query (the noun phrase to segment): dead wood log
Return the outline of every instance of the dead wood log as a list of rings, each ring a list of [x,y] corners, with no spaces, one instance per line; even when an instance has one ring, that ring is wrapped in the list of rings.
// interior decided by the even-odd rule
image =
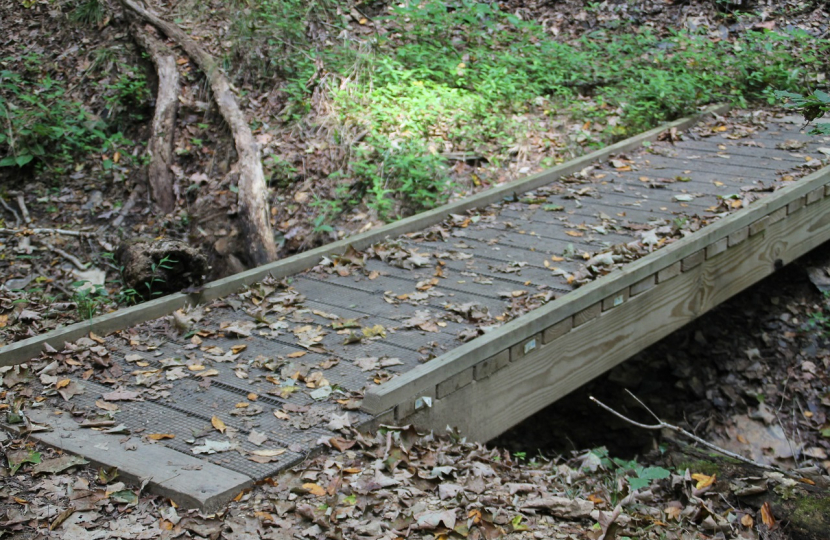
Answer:
[[[179,78],[175,57],[164,45],[161,41],[137,24],[132,24],[131,32],[137,42],[147,51],[156,67],[158,78],[158,88],[151,135],[148,146],[150,161],[148,171],[148,181],[152,200],[160,211],[166,214],[173,211],[176,203],[170,166],[173,158],[173,135],[178,106],[179,86]]]
[[[239,217],[242,230],[242,237],[246,239],[247,257],[251,266],[261,265],[276,259],[276,247],[270,225],[267,198],[267,189],[261,162],[259,148],[241,110],[238,106],[229,82],[220,69],[215,59],[184,32],[181,28],[162,19],[153,11],[140,5],[133,0],[120,0],[126,8],[154,26],[178,43],[207,76],[219,110],[232,132],[238,156],[239,181],[238,186]]]

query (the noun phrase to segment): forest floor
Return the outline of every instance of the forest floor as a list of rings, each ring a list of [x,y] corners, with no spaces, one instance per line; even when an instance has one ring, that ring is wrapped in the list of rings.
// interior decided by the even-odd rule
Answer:
[[[7,461],[0,468],[0,538],[54,537],[59,538],[397,538],[824,538],[808,527],[830,514],[827,498],[800,495],[801,488],[825,491],[830,443],[827,323],[830,306],[805,276],[807,263],[787,268],[485,447],[464,442],[452,433],[418,436],[410,428],[391,429],[371,439],[353,433],[350,448],[335,449],[253,489],[216,515],[200,516],[121,484],[107,472],[83,468],[58,451],[0,434]],[[308,11],[295,9],[304,2],[174,3],[155,5],[225,63],[263,153],[281,255],[288,255],[562,162],[712,101],[773,99],[767,88],[796,90],[825,82],[827,8],[807,2],[756,3],[737,13],[711,2],[642,2],[623,3],[502,2],[499,6],[459,2],[465,9],[434,11],[435,2],[408,5],[384,20],[385,3],[315,2]],[[0,149],[19,162],[0,168],[0,274],[0,345],[128,303],[113,254],[123,241],[141,237],[179,238],[206,250],[216,278],[241,269],[232,248],[237,242],[233,146],[206,89],[204,78],[184,53],[176,53],[183,82],[175,139],[177,211],[165,216],[154,212],[146,194],[130,199],[144,183],[154,80],[152,67],[133,42],[118,4],[0,0],[0,99],[8,125]],[[661,417],[715,443],[798,474],[800,481],[693,453],[662,433],[642,431],[617,421],[587,400],[589,393],[647,422],[622,388],[633,390]],[[472,22],[496,21],[473,36],[463,30]],[[41,140],[25,136],[32,125],[50,129]],[[489,6],[468,19],[453,18],[476,5]],[[78,288],[83,280],[100,286],[95,293]],[[798,37],[772,39],[767,30]],[[658,70],[637,62],[644,55]],[[82,232],[81,237],[42,229]]]

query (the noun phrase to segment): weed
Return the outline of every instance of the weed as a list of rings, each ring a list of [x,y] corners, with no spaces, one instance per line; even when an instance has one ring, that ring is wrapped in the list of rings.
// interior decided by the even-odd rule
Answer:
[[[814,92],[804,95],[800,93],[783,91],[775,91],[775,97],[785,101],[785,106],[789,108],[795,109],[802,113],[805,119],[809,123],[830,113],[830,94],[820,90],[815,90]],[[819,135],[830,135],[830,123],[816,123],[811,133]]]
[[[61,82],[39,72],[35,67],[40,57],[31,54],[25,61],[34,65],[26,69],[26,76],[7,70],[0,71],[0,119],[3,127],[0,131],[0,167],[25,166],[32,162],[44,166],[48,165],[57,173],[64,171],[74,162],[75,158],[92,153],[105,153],[120,145],[129,143],[119,131],[108,136],[106,123],[88,112],[80,103],[67,99]]]
[[[265,159],[263,165],[266,175],[270,177],[270,182],[273,186],[281,188],[286,188],[290,186],[297,177],[297,169],[292,165],[281,157],[272,153],[267,159]]]
[[[126,112],[128,120],[141,120],[144,116],[140,111],[146,108],[152,96],[145,74],[140,67],[122,65],[118,67],[123,70],[114,83],[104,85],[106,93],[104,98],[107,103],[110,117],[116,117]]]
[[[142,296],[147,299],[151,299],[162,294],[160,291],[154,290],[155,286],[160,283],[164,283],[165,281],[161,276],[161,270],[172,270],[178,261],[173,259],[168,256],[164,256],[158,263],[151,264],[151,276],[150,280],[144,283],[146,291]]]
[[[93,285],[87,281],[78,281],[73,283],[69,286],[73,289],[71,300],[76,306],[80,319],[87,320],[93,318],[101,311],[103,307],[111,302],[107,292],[103,285]]]
[[[809,314],[807,322],[807,330],[819,332],[825,337],[830,336],[830,291],[825,291],[823,294],[823,301],[819,311],[813,312]]]
[[[80,0],[70,14],[70,18],[72,21],[84,24],[98,26],[104,20],[105,14],[105,8],[102,0]]]
[[[590,451],[590,457],[610,474],[607,484],[611,498],[612,506],[616,505],[624,494],[619,491],[624,479],[631,490],[637,490],[648,486],[652,481],[670,477],[670,471],[661,467],[644,467],[633,460],[629,461],[611,457],[604,446]]]
[[[373,137],[369,137],[366,145],[357,149],[356,158],[350,165],[357,182],[352,188],[358,195],[365,194],[368,205],[382,218],[389,219],[395,214],[396,203],[407,202],[419,210],[438,206],[447,200],[452,191],[452,185],[445,173],[446,164],[444,158],[429,151],[420,139],[406,139],[394,142]]]
[[[342,213],[343,209],[342,204],[338,199],[332,200],[322,199],[315,195],[315,199],[309,206],[318,209],[319,213],[315,218],[313,224],[313,232],[318,233],[324,233],[333,232],[334,230],[330,223]]]

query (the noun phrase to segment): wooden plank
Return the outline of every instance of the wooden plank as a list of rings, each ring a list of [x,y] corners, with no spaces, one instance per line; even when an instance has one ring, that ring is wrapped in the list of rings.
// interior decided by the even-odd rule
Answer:
[[[753,236],[765,230],[768,225],[770,220],[768,216],[766,216],[753,223],[749,226],[749,235]]]
[[[564,320],[560,321],[545,329],[543,333],[543,343],[546,344],[552,341],[570,331],[573,327],[573,317],[569,317]],[[626,289],[625,297],[628,297]]]
[[[806,205],[806,195],[790,202],[787,206],[787,214],[789,215],[794,213],[798,211]]]
[[[728,238],[721,238],[710,245],[706,247],[706,258],[708,259],[726,251],[728,248]]]
[[[782,150],[772,147],[740,146],[733,141],[726,141],[718,143],[727,147],[726,150],[717,150],[721,152],[755,158],[768,159],[780,158],[782,163],[790,162],[800,165],[804,163],[803,159],[793,157],[789,151]],[[697,153],[717,153],[712,151],[711,140],[701,141],[688,140],[675,143],[676,148]],[[753,136],[752,140],[756,140]]]
[[[486,378],[503,368],[510,363],[510,353],[509,348],[495,355],[480,362],[474,366],[474,376],[475,380],[481,380]]]
[[[659,168],[661,166],[675,168],[684,168],[688,170],[712,173],[719,173],[723,175],[733,175],[750,176],[756,178],[774,178],[777,170],[792,168],[790,167],[771,167],[757,166],[749,159],[737,160],[739,159],[708,158],[702,157],[698,159],[684,159],[679,157],[663,156],[656,156],[650,158],[652,166]]]
[[[510,352],[510,361],[513,362],[518,361],[542,346],[542,334],[539,333],[511,347]]]
[[[656,284],[656,274],[653,274],[635,283],[630,286],[630,297],[634,297],[647,291],[654,287]]]
[[[749,235],[749,227],[745,227],[736,231],[729,235],[728,240],[728,244],[730,248],[737,245],[746,240]]]
[[[703,263],[705,259],[705,250],[700,250],[684,258],[681,262],[681,266],[682,272],[686,272],[699,265]]]
[[[715,257],[674,279],[671,286],[655,288],[629,301],[592,322],[573,330],[519,363],[512,363],[493,377],[473,386],[469,386],[433,404],[432,408],[407,419],[408,423],[424,428],[444,429],[448,425],[459,428],[464,435],[474,440],[486,441],[499,434],[704,313],[773,272],[777,261],[788,263],[830,239],[830,205],[825,200],[771,226],[763,235],[756,235],[729,251],[730,257]],[[458,415],[461,408],[470,414]]]
[[[603,300],[602,305],[602,312],[607,311],[622,304],[629,299],[629,289],[625,289],[610,296]]]
[[[788,204],[820,186],[830,183],[830,168],[825,168],[789,185],[741,210],[730,215],[703,229],[595,281],[497,329],[467,343],[378,387],[368,389],[362,405],[367,412],[384,411],[409,395],[428,387],[433,387],[446,378],[530,336],[572,316],[624,288],[630,286],[744,228],[765,216],[786,208]],[[825,207],[822,203],[810,207]],[[764,238],[764,234],[752,238]],[[718,257],[713,260],[732,257]]]
[[[437,398],[441,399],[471,383],[474,379],[474,368],[471,367],[455,375],[444,381],[437,386]]]
[[[808,193],[806,197],[806,204],[809,205],[814,203],[824,197],[824,187],[820,187]]]
[[[657,274],[657,284],[662,283],[671,279],[675,277],[681,273],[682,269],[682,260],[661,270]]]
[[[101,336],[145,321],[169,314],[187,305],[195,305],[231,294],[270,275],[278,280],[313,267],[324,257],[342,253],[351,246],[360,251],[387,238],[421,230],[442,221],[448,216],[501,201],[507,196],[532,190],[579,171],[594,162],[641,147],[644,142],[656,140],[661,134],[670,129],[684,130],[713,114],[726,114],[730,105],[719,104],[710,107],[698,114],[671,122],[560,165],[533,175],[369,231],[355,235],[285,259],[264,265],[206,284],[199,294],[184,295],[179,293],[74,324],[0,348],[0,366],[20,364],[40,354],[46,347],[61,348],[65,342],[73,341],[93,331]]]
[[[580,326],[599,317],[602,312],[602,303],[599,302],[573,315],[573,325],[575,328]]]
[[[769,217],[769,224],[775,223],[787,217],[787,206],[782,207],[777,209],[769,214],[768,219]]]

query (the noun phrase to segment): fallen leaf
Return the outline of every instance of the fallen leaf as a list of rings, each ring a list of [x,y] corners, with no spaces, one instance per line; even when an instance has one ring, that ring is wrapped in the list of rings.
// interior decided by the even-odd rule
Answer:
[[[321,497],[326,495],[326,490],[322,487],[315,483],[306,483],[301,486],[305,489],[311,494],[316,496]]]
[[[57,458],[45,460],[34,467],[32,471],[32,475],[35,476],[42,474],[55,474],[76,466],[89,464],[89,462],[81,457],[69,454],[65,454]]]
[[[175,438],[175,434],[163,433],[154,433],[146,435],[147,438],[153,440],[158,440],[171,439]]]
[[[138,392],[130,391],[125,391],[115,391],[106,393],[102,395],[102,399],[106,401],[134,401],[138,399],[140,395]]]
[[[211,423],[214,428],[219,432],[224,434],[227,427],[225,423],[219,418],[217,416],[213,416],[211,419]]]
[[[761,517],[764,524],[771,530],[776,526],[776,521],[773,515],[769,502],[764,502],[761,508]]]
[[[696,473],[691,475],[691,478],[697,481],[696,489],[701,489],[709,486],[713,484],[716,479],[716,475],[709,476],[701,473]]]

